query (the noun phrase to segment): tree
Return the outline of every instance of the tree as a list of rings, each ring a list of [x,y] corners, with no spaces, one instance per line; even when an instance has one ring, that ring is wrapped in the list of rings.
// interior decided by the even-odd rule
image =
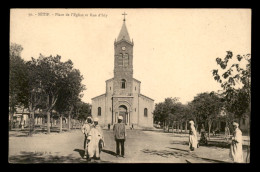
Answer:
[[[173,122],[174,116],[175,115],[174,112],[175,111],[174,106],[175,103],[178,102],[178,98],[173,98],[169,97],[171,98],[165,98],[164,102],[161,102],[155,105],[155,108],[153,113],[154,115],[155,120],[162,122],[164,127],[163,126],[164,130],[165,130],[170,127],[168,126]]]
[[[183,117],[182,118],[184,119],[185,123],[185,133],[187,133],[188,125],[188,121],[192,119],[192,115],[191,108],[189,104],[185,104],[187,105],[183,105]]]
[[[34,120],[35,110],[38,108],[42,108],[43,101],[46,97],[46,96],[42,88],[42,79],[40,76],[41,72],[42,72],[40,67],[39,69],[39,61],[33,58],[31,58],[31,60],[27,62],[26,63],[26,76],[27,84],[24,88],[24,93],[25,93],[27,98],[27,102],[26,106],[29,110],[30,114],[30,118],[29,127],[30,128],[29,133],[30,137],[33,134],[34,130]]]
[[[45,57],[43,55],[39,55],[41,56],[37,59],[38,66],[41,71],[39,74],[39,76],[41,80],[41,85],[42,91],[44,94],[45,100],[43,106],[45,111],[47,115],[47,132],[49,135],[50,131],[50,114],[54,107],[58,98],[60,91],[66,84],[67,78],[70,72],[72,71],[73,67],[72,61],[70,60],[69,60],[65,62],[60,62],[61,56],[58,55],[54,57],[53,56]]]
[[[220,65],[220,70],[215,68],[212,72],[214,79],[221,84],[222,89],[223,88],[224,92],[223,92],[226,104],[226,109],[230,112],[234,113],[236,118],[239,118],[239,120],[246,115],[250,118],[251,104],[251,55],[249,54],[241,56],[242,55],[237,55],[237,58],[230,62],[232,60],[233,54],[231,51],[227,51],[227,55],[223,60],[220,58],[216,58],[217,65]],[[234,64],[229,65],[228,66],[229,62]]]
[[[26,105],[26,95],[24,91],[27,82],[26,79],[26,67],[25,62],[21,57],[21,53],[23,49],[21,45],[13,43],[11,43],[9,53],[10,66],[9,71],[9,104],[10,120],[9,127],[12,128],[13,120],[13,116],[16,110],[16,107]]]
[[[58,93],[58,97],[57,101],[55,105],[55,109],[60,115],[61,120],[63,116],[62,114],[67,114],[68,116],[69,122],[68,120],[69,125],[68,130],[70,130],[71,126],[71,114],[76,105],[80,100],[82,96],[82,94],[80,94],[85,88],[86,87],[82,84],[81,83],[83,79],[83,76],[80,75],[80,71],[76,69],[72,69],[68,74],[66,78],[64,78],[64,86],[60,89]],[[60,131],[62,131],[62,128],[60,128]]]
[[[197,114],[200,118],[200,121],[206,121],[208,125],[208,132],[210,133],[213,121],[217,119],[220,113],[223,106],[223,103],[222,103],[220,98],[218,97],[216,93],[212,92],[210,93],[201,93],[194,97],[193,102],[192,100],[191,104],[193,108],[193,113]]]
[[[91,105],[88,103],[86,103],[81,101],[79,102],[78,102],[73,110],[73,118],[78,119],[80,121],[85,121],[89,115],[90,117],[91,115]]]
[[[183,128],[183,124],[185,121],[185,132],[187,132],[187,123],[190,119],[192,117],[190,111],[189,107],[190,106],[186,105],[183,104],[179,102],[174,105],[175,112],[173,112],[175,115],[175,119],[178,123],[178,129],[181,129],[181,133]]]
[[[242,55],[238,54],[234,60],[233,64],[228,66],[229,61],[232,59],[233,55],[232,51],[227,51],[227,56],[222,60],[220,57],[216,58],[217,65],[221,66],[220,70],[224,73],[220,75],[218,69],[213,69],[212,73],[215,80],[220,83],[224,91],[227,110],[231,113],[234,113],[236,118],[239,118],[239,124],[242,117],[247,116],[251,122],[251,115],[251,54]],[[247,161],[249,161],[248,157],[250,156],[250,149],[248,149]],[[250,132],[250,123],[248,127],[248,132]]]

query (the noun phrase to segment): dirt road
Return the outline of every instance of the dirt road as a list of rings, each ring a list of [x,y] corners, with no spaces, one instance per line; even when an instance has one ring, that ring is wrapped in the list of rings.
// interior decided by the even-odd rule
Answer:
[[[125,143],[125,158],[117,158],[115,155],[115,143],[112,131],[104,130],[105,142],[105,146],[101,154],[101,160],[94,161],[97,163],[169,163],[208,163],[231,162],[230,158],[228,156],[229,150],[228,148],[214,147],[205,147],[201,146],[195,153],[189,153],[187,142],[188,139],[186,135],[178,135],[170,133],[164,133],[160,131],[153,131],[131,130],[127,130],[127,139]],[[9,132],[9,162],[12,163],[87,163],[83,156],[84,152],[83,147],[83,143],[84,139],[83,135],[79,129],[68,132],[45,134],[36,134],[32,137],[28,137],[24,135],[18,135],[13,132]]]

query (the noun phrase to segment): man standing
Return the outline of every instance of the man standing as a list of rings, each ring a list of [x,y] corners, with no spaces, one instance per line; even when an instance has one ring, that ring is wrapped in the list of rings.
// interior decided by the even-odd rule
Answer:
[[[194,123],[192,120],[188,123],[190,124],[189,139],[189,145],[190,151],[193,151],[198,147],[197,134],[194,124]]]
[[[124,144],[126,137],[126,132],[125,125],[126,124],[122,123],[123,118],[124,117],[120,116],[118,118],[118,123],[114,125],[113,131],[114,129],[114,135],[116,143],[116,151],[117,157],[120,156],[120,150],[119,145],[121,145],[121,157],[125,158],[124,157]]]
[[[87,119],[82,127],[82,128],[81,130],[85,137],[84,142],[84,148],[85,154],[84,152],[84,157],[86,156],[87,158],[87,153],[88,145],[87,138],[89,134],[91,129],[93,126],[92,118],[91,117],[87,117]]]
[[[87,139],[88,139],[89,144],[88,145],[88,154],[89,156],[87,160],[90,161],[95,156],[96,159],[99,160],[100,160],[100,153],[103,146],[104,148],[104,138],[102,129],[98,124],[98,118],[94,118],[94,125],[90,131],[90,132]]]
[[[242,138],[242,133],[240,129],[238,128],[239,124],[235,122],[233,122],[234,131],[233,133],[233,137],[230,139],[232,140],[230,150],[230,156],[234,162],[241,163],[243,163],[243,158],[242,143],[243,139]]]

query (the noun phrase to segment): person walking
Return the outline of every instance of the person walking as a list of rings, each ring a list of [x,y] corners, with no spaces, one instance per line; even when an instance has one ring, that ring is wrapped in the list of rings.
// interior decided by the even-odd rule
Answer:
[[[190,151],[194,151],[198,146],[197,134],[194,124],[195,123],[191,120],[192,121],[189,121],[190,126],[189,137],[189,145]]]
[[[115,140],[116,142],[116,157],[120,156],[124,158],[125,157],[124,152],[125,152],[124,147],[124,143],[126,139],[126,130],[125,125],[126,124],[122,123],[123,118],[124,117],[120,116],[118,118],[118,123],[115,124],[113,128]],[[121,156],[120,154],[120,150],[119,146],[121,145]]]
[[[102,129],[98,123],[98,118],[94,118],[94,124],[89,133],[88,138],[87,136],[88,144],[88,152],[89,158],[88,156],[87,160],[90,161],[95,157],[98,160],[100,160],[100,153],[102,149],[104,146],[104,138]]]
[[[88,147],[88,143],[87,138],[90,132],[90,131],[93,126],[93,121],[91,117],[87,117],[87,119],[81,129],[81,130],[85,137],[84,140],[84,157],[87,157],[88,150],[87,152]]]
[[[237,122],[233,122],[234,131],[233,133],[233,137],[231,138],[230,155],[231,158],[234,162],[239,163],[243,163],[243,158],[242,141],[243,141],[242,137],[242,133],[240,129],[239,128],[239,124]]]

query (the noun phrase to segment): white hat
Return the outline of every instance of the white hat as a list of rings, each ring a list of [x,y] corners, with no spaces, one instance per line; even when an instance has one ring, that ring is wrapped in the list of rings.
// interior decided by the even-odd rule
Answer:
[[[192,121],[189,121],[189,123],[194,125],[194,121],[190,120]]]
[[[123,120],[123,118],[124,117],[120,116],[117,118]]]
[[[94,122],[98,122],[98,118],[94,118],[93,120]]]
[[[233,125],[238,127],[240,125],[236,122],[233,122]]]

